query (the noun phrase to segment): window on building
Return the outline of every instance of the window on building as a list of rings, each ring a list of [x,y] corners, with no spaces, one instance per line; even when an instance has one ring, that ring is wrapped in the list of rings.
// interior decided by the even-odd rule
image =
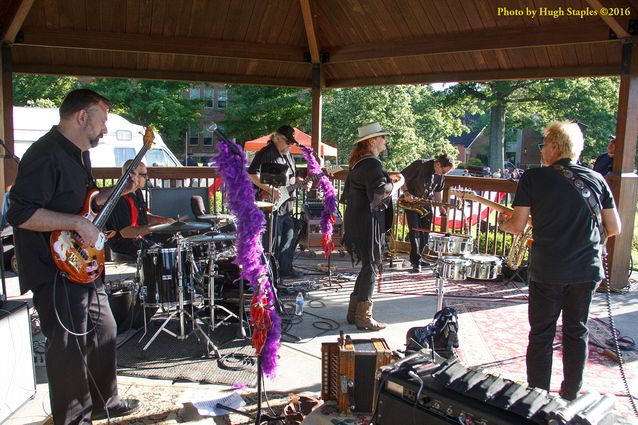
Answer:
[[[189,98],[192,100],[200,99],[201,97],[200,87],[191,87],[189,90]]]
[[[222,109],[227,107],[227,90],[218,90],[217,93],[217,108]]]
[[[197,130],[193,130],[193,129],[189,127],[189,132],[188,130],[189,138],[189,144],[192,145],[198,145],[199,143],[199,134]]]
[[[213,143],[213,135],[211,131],[210,132],[205,124],[203,127],[203,144],[206,145],[212,145]]]
[[[213,108],[214,106],[214,89],[212,88],[205,88],[204,91],[205,107],[208,108]]]

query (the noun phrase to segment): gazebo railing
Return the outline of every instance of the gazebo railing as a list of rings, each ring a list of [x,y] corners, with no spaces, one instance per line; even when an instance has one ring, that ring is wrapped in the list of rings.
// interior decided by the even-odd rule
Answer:
[[[493,255],[506,255],[512,237],[500,231],[497,220],[498,214],[494,209],[477,202],[463,202],[464,209],[451,209],[446,220],[441,220],[438,209],[434,207],[433,218],[436,230],[457,234],[471,235],[475,242],[475,252]],[[211,201],[210,209],[211,213],[225,213],[227,209],[224,203],[225,189],[215,168],[207,167],[148,167],[149,187],[158,188],[208,187]],[[459,187],[470,190],[490,200],[509,206],[518,184],[512,180],[459,176],[446,176],[443,201],[449,203],[455,198],[450,195],[450,188]],[[398,251],[409,251],[407,236],[408,230],[404,212],[395,207],[393,234]],[[114,185],[121,174],[121,168],[93,168],[93,174],[100,186]],[[339,199],[347,172],[340,172],[333,182]],[[301,210],[301,206],[306,200],[306,192],[300,192],[296,200],[295,210],[298,215]]]

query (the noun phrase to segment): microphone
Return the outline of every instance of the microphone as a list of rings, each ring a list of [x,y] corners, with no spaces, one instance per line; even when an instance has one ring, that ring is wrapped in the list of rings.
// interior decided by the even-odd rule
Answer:
[[[226,135],[220,130],[215,122],[211,122],[211,123],[207,128],[211,133],[215,132],[216,133],[221,137],[221,141],[225,143],[231,150],[235,155],[241,156],[241,152],[237,149],[237,145],[228,139]]]

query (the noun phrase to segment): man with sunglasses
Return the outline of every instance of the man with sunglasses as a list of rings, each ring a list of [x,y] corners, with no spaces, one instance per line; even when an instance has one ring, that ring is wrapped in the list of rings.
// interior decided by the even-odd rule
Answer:
[[[562,314],[563,381],[560,388],[560,396],[570,401],[576,398],[581,388],[588,350],[588,332],[587,323],[593,292],[604,277],[602,253],[606,239],[620,233],[621,225],[611,190],[601,175],[576,163],[584,146],[583,136],[578,124],[571,122],[553,122],[545,131],[544,142],[539,145],[543,167],[526,170],[519,182],[513,204],[513,213],[500,214],[501,230],[512,233],[520,233],[526,227],[530,215],[533,228],[533,242],[529,255],[529,297],[528,316],[530,328],[526,359],[528,385],[549,391],[552,372],[552,358],[558,318]]]
[[[168,224],[173,223],[174,219],[151,214],[148,210],[142,192],[146,185],[148,177],[146,165],[141,162],[129,177],[136,183],[134,192],[122,196],[117,203],[107,222],[106,229],[118,232],[115,236],[107,241],[111,250],[113,260],[129,261],[137,259],[137,252],[140,247],[139,238],[143,237],[149,233],[149,227],[158,224]],[[126,171],[133,160],[126,160],[122,168],[122,174]]]

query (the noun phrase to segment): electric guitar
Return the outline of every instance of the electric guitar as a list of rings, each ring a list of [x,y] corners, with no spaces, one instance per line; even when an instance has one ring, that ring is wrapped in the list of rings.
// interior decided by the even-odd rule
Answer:
[[[101,232],[94,247],[81,247],[79,240],[79,236],[75,231],[62,230],[52,232],[50,238],[50,249],[55,264],[59,271],[65,274],[70,281],[77,284],[89,284],[99,277],[104,269],[104,246],[107,236]],[[82,209],[79,214],[91,222],[101,231],[127,184],[129,175],[137,168],[147,150],[152,146],[154,139],[153,129],[149,125],[146,129],[143,139],[144,144],[126,171],[119,180],[99,213],[93,211],[91,205],[93,200],[99,193],[99,189],[92,189],[88,192]]]
[[[316,181],[325,174],[334,174],[344,169],[339,166],[332,166],[327,168],[324,172],[313,175],[310,175],[304,179],[293,184],[276,188],[275,191],[279,193],[279,199],[270,201],[273,203],[272,211],[276,211],[292,197],[293,197],[294,191],[306,185],[307,183]],[[274,196],[271,196],[271,193],[262,190],[262,193],[270,199],[274,199]]]
[[[513,208],[505,206],[481,196],[477,195],[473,190],[465,188],[457,187],[453,187],[449,189],[449,195],[454,195],[461,200],[465,199],[475,201],[488,207],[496,210],[500,213],[513,212]]]

